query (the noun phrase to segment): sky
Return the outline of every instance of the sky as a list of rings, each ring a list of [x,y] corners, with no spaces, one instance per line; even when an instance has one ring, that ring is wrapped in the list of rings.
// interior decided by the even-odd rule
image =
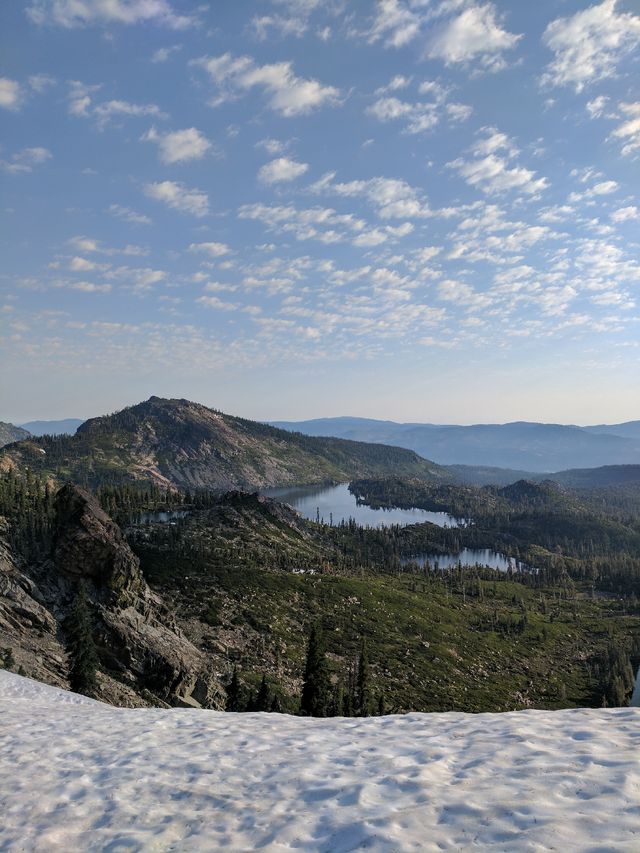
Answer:
[[[578,424],[640,419],[640,1],[522,0],[217,0],[208,4],[175,0],[26,0],[0,6],[0,214],[1,420],[93,416],[157,395],[190,399],[256,419],[293,419],[345,415],[450,423],[538,420]]]

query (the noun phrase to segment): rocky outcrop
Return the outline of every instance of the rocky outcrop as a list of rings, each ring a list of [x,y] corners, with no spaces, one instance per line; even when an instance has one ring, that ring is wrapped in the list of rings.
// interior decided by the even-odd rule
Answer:
[[[20,568],[8,543],[9,525],[5,518],[0,517],[0,652],[10,648],[16,670],[21,668],[34,678],[58,686],[66,687],[66,653],[59,634],[57,619],[47,607],[42,593],[34,581]]]
[[[146,584],[138,561],[118,527],[89,493],[75,486],[67,485],[56,496],[56,525],[52,557],[44,563],[20,570],[5,540],[0,540],[0,630],[7,638],[0,646],[13,648],[16,666],[22,665],[28,675],[56,685],[66,686],[67,664],[64,642],[64,623],[80,583],[84,586],[95,616],[94,636],[103,670],[99,677],[98,697],[113,704],[140,705],[144,704],[215,708],[222,708],[224,693],[212,672],[207,657],[182,634],[166,604]]]
[[[137,557],[133,554],[117,525],[102,509],[94,497],[79,487],[68,484],[59,490],[55,500],[56,514],[56,535],[53,557],[57,571],[62,575],[77,581],[91,582],[101,601],[107,604],[125,606],[133,603],[146,589]]]

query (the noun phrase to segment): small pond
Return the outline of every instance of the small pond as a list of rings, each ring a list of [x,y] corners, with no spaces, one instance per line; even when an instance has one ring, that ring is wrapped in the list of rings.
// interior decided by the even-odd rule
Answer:
[[[160,523],[165,523],[174,522],[179,519],[185,518],[192,513],[192,509],[173,509],[175,510],[151,511],[147,511],[136,513],[132,513],[131,519],[133,523],[139,524]]]
[[[466,548],[455,554],[421,554],[411,558],[402,559],[401,564],[406,565],[413,562],[423,567],[428,562],[432,568],[447,569],[456,567],[460,564],[467,567],[479,565],[505,572],[509,570],[532,571],[529,566],[503,554],[489,549],[470,549]]]

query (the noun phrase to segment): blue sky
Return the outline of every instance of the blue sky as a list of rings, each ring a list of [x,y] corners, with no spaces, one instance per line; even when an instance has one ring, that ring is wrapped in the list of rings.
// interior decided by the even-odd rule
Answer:
[[[637,1],[484,0],[264,0],[202,4],[167,0],[28,0],[2,4],[0,81],[2,230],[2,420],[95,415],[156,395],[185,397],[252,418],[292,418],[349,414],[405,420],[462,423],[523,419],[585,423],[640,418],[640,6]]]

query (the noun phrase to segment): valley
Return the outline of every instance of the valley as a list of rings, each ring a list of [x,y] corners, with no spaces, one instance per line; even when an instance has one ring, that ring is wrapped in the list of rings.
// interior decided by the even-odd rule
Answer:
[[[236,703],[250,710],[263,684],[271,703],[290,713],[298,712],[310,629],[320,626],[326,648],[329,691],[324,713],[354,713],[363,642],[367,643],[367,711],[484,711],[626,704],[640,660],[640,484],[627,469],[575,474],[575,487],[551,481],[518,480],[508,485],[469,485],[455,480],[449,470],[401,449],[340,440],[307,438],[227,416],[188,402],[153,398],[148,402],[84,424],[77,435],[25,440],[0,450],[0,515],[5,516],[5,581],[0,593],[8,649],[15,668],[58,685],[66,684],[66,621],[78,583],[84,583],[96,623],[99,659],[97,696],[123,704],[223,703],[235,677]],[[105,587],[101,538],[109,517],[122,530],[122,544],[113,546],[127,568],[115,587]],[[95,574],[60,561],[60,536],[73,523],[82,525]],[[91,490],[100,505],[72,523],[58,497],[70,488],[81,489],[74,501],[87,506]],[[25,613],[44,606],[42,637],[20,616],[12,596],[21,584]],[[190,645],[177,655],[156,645],[159,625]],[[132,618],[142,619],[143,633],[131,633]],[[154,663],[165,658],[160,679]],[[95,528],[99,510],[108,514]]]

